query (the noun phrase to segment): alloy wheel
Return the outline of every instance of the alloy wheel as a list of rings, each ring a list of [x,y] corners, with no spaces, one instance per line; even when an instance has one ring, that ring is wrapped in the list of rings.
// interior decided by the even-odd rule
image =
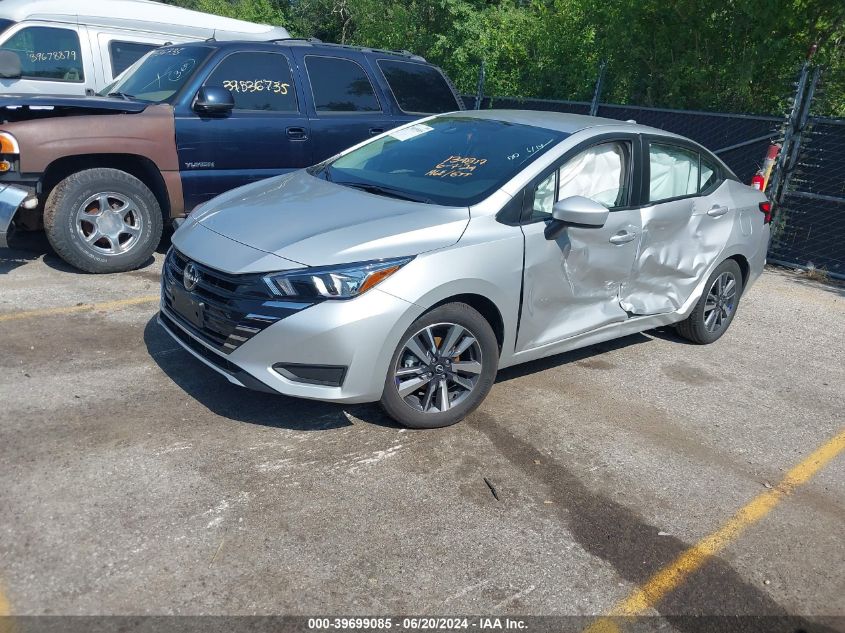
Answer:
[[[482,357],[481,348],[476,336],[465,327],[452,323],[440,323],[427,326],[414,334],[405,342],[394,369],[395,386],[401,399],[412,408],[425,413],[442,413],[458,405],[467,398],[479,382],[482,371]]]
[[[724,272],[715,279],[708,292],[703,312],[705,329],[711,333],[716,333],[726,326],[736,306],[736,295],[737,285],[735,275],[731,272]]]
[[[114,192],[105,192],[92,195],[77,209],[75,226],[78,234],[89,248],[101,254],[115,255],[127,252],[139,241],[143,230],[143,219],[134,201],[122,194]]]

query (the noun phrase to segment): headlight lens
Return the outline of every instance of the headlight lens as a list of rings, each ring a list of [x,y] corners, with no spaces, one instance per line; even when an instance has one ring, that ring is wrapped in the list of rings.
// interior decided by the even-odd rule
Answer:
[[[0,154],[13,154],[18,155],[20,152],[18,142],[12,134],[5,132],[0,132]]]
[[[360,295],[372,288],[396,272],[414,258],[406,257],[333,266],[306,268],[267,276],[263,279],[276,295],[292,298],[315,299],[349,299]]]

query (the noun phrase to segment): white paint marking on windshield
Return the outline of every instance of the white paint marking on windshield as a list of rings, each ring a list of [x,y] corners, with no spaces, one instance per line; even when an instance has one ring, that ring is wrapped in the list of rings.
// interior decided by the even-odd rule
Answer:
[[[415,137],[433,130],[433,127],[423,124],[416,124],[409,127],[402,129],[389,132],[389,136],[390,136],[400,141],[404,141]]]

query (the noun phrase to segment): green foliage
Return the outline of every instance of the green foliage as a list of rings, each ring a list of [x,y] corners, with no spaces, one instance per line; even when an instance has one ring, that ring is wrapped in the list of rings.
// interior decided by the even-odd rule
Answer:
[[[845,116],[845,2],[825,0],[170,0],[174,4],[248,20],[284,25],[296,36],[391,49],[408,49],[442,66],[463,92],[474,93],[482,58],[487,70],[486,94],[580,100],[590,100],[601,59],[609,61],[603,101],[681,108],[755,112],[779,112],[784,108],[796,74],[811,44],[818,43],[816,60],[827,66],[824,103],[828,113]]]

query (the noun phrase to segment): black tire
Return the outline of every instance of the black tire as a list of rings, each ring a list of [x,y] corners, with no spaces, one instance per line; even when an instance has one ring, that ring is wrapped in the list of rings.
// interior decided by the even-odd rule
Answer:
[[[726,332],[736,313],[743,290],[743,280],[741,270],[736,261],[732,259],[728,259],[718,266],[708,279],[704,292],[692,312],[687,319],[677,324],[676,329],[679,335],[697,344],[707,344],[715,342]],[[713,310],[708,311],[709,307],[716,304],[715,310],[720,310],[720,301],[713,301],[712,291],[718,293],[714,285],[723,275],[734,282],[732,302],[721,297],[722,305],[727,316],[715,315],[720,321],[718,327],[708,326],[708,318]]]
[[[388,415],[404,426],[412,428],[441,428],[457,423],[478,407],[490,391],[497,373],[499,351],[497,339],[490,325],[482,315],[470,306],[462,303],[451,303],[437,307],[416,320],[403,335],[391,359],[380,403]],[[451,405],[443,411],[437,410],[422,411],[422,407],[425,396],[420,395],[417,408],[399,394],[398,380],[395,375],[401,361],[408,362],[409,355],[405,345],[417,333],[429,327],[436,338],[439,331],[445,334],[435,341],[437,345],[446,345],[450,325],[458,325],[469,333],[476,343],[456,356],[448,355],[449,351],[454,351],[468,340],[462,333],[448,351],[443,350],[442,361],[432,360],[428,367],[433,368],[429,375],[442,377],[447,386],[446,397]],[[474,374],[452,371],[451,362],[471,363],[476,369],[480,364],[480,373]],[[461,385],[447,383],[450,376],[455,376],[464,382],[475,381],[471,389],[461,391]],[[435,373],[433,367],[449,363],[445,369],[441,368],[442,374]],[[419,367],[425,366],[412,354],[410,363],[419,363]],[[440,381],[435,379],[429,382],[439,385]],[[420,393],[428,389],[420,387]],[[405,396],[413,400],[415,395]],[[438,389],[436,397],[441,397]]]
[[[109,168],[93,168],[72,174],[57,184],[50,193],[45,203],[44,214],[45,231],[52,247],[61,258],[76,268],[91,273],[109,273],[133,270],[147,262],[160,241],[163,228],[162,210],[154,194],[142,181],[123,171]],[[125,200],[127,224],[138,231],[137,235],[121,234],[113,242],[106,236],[92,244],[86,242],[86,229],[92,237],[97,227],[92,222],[84,221],[80,224],[78,213],[88,200],[105,194],[110,209],[116,214]],[[92,200],[91,211],[101,211],[101,204]]]

